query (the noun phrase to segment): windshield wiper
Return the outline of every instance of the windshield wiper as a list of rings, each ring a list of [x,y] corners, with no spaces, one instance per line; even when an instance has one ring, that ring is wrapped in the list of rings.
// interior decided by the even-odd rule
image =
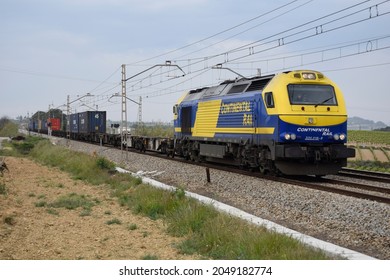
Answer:
[[[321,102],[316,104],[314,107],[316,108],[317,107],[320,105],[321,105],[332,99],[333,99],[333,95],[332,97],[328,98]]]

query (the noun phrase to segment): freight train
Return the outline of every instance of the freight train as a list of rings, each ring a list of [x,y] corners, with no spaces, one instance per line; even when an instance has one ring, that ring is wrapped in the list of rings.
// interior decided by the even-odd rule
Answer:
[[[315,71],[297,70],[267,76],[229,80],[215,86],[195,89],[184,94],[173,107],[174,123],[174,139],[153,138],[127,135],[125,143],[121,143],[120,135],[107,134],[104,127],[105,121],[82,131],[76,129],[67,137],[117,146],[124,145],[142,150],[148,149],[157,150],[168,155],[185,157],[185,159],[197,161],[208,161],[233,164],[241,168],[247,168],[265,173],[292,175],[312,175],[321,176],[336,173],[347,164],[347,158],[355,156],[355,150],[346,146],[347,138],[347,116],[345,103],[342,92],[337,85],[320,72]],[[102,119],[106,116],[98,112],[88,112],[89,123],[94,123],[93,115]],[[76,118],[80,123],[81,112]]]

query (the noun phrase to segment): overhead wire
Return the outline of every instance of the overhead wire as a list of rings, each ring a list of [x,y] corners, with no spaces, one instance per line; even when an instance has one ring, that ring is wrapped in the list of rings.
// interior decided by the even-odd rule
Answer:
[[[314,0],[310,0],[296,7],[292,8],[287,11],[273,17],[256,25],[237,33],[217,42],[211,44],[199,49],[186,54],[184,54],[178,57],[173,59],[175,62],[184,61],[179,59],[187,56],[206,49],[222,43],[239,35],[241,35],[262,25],[276,19],[304,6],[311,2],[315,1]]]
[[[274,12],[290,5],[293,3],[298,1],[299,0],[295,0],[285,4],[284,4],[272,10],[265,13],[263,13],[255,17],[238,24],[234,26],[228,28],[222,31],[216,33],[207,37],[194,42],[175,49],[170,51],[166,52],[160,54],[149,58],[134,62],[126,64],[127,65],[133,65],[144,62],[152,60],[181,50],[187,48],[205,41],[215,37],[232,30],[244,25],[255,20],[273,12]]]
[[[286,30],[259,40],[252,42],[251,44],[257,43],[262,41],[276,36],[293,30],[307,25],[323,19],[337,14],[356,7],[371,0],[366,0],[356,4],[352,5],[348,7],[316,19]],[[246,44],[242,46],[222,53],[214,55],[202,57],[186,59],[189,61],[195,61],[181,67],[184,68],[191,67],[203,62],[206,63],[210,60],[217,57],[223,56],[227,56],[233,52],[242,51],[244,47],[246,47],[250,44]],[[235,60],[240,59],[262,52],[268,51],[282,46],[287,44],[285,41],[284,43],[264,49],[260,51],[255,52],[253,48],[250,53],[234,59],[224,59],[227,60],[221,63],[231,62]],[[350,23],[340,27],[313,35],[303,37],[288,43],[294,43],[311,37],[316,36],[342,28],[364,21],[363,20]],[[295,35],[303,33],[316,27],[312,27],[289,35],[285,38]],[[389,2],[389,0],[381,2],[382,3],[365,8],[357,12],[371,9],[372,7],[376,7],[386,2]],[[261,45],[268,44],[274,42],[284,41],[284,39],[279,39],[266,42]],[[345,18],[351,15],[357,13],[355,12],[342,17]],[[328,22],[328,23],[337,21],[338,19]],[[202,68],[204,69],[208,67],[208,65]],[[368,18],[373,20],[373,17]],[[380,16],[386,14],[381,14]],[[216,62],[213,66],[217,64]]]
[[[251,64],[258,63],[264,63],[268,64],[273,61],[285,61],[289,59],[297,58],[301,57],[301,62],[296,65],[289,65],[288,68],[294,68],[300,66],[313,64],[317,63],[324,62],[347,57],[349,56],[367,53],[374,51],[384,50],[385,49],[390,48],[390,42],[386,45],[379,46],[381,40],[389,39],[390,35],[386,35],[367,39],[353,43],[349,43],[336,47],[328,48],[292,55],[276,57],[269,59],[258,60],[241,62],[237,61],[232,63],[227,63],[227,65]],[[316,54],[321,54],[320,59],[310,62],[303,63],[303,58],[306,56],[311,56]],[[333,55],[333,57],[324,58],[324,55],[331,52],[337,50],[338,50],[337,55]],[[342,50],[346,50],[353,47],[357,47],[356,48],[355,52],[350,51],[350,52],[342,55]],[[286,66],[282,68],[275,69],[271,72],[285,70]],[[360,47],[365,45],[367,49],[363,49]],[[270,71],[266,71],[265,73],[270,73]]]
[[[323,19],[331,15],[334,15],[341,12],[342,11],[353,8],[363,3],[367,2],[368,1],[363,1],[363,2],[348,7],[341,10],[319,18],[320,19],[313,20],[309,22],[312,23],[318,20]],[[353,24],[356,24],[363,21],[368,19],[364,19],[362,20],[354,21],[354,22],[346,24],[336,27],[331,30],[325,31],[327,32],[331,32],[331,31],[349,26]],[[350,15],[358,13],[362,11],[371,9],[373,7],[377,7],[381,4],[382,4],[389,1],[383,1],[382,3],[357,11],[359,12],[354,12],[349,14],[342,17],[341,18],[345,18],[350,16]],[[254,52],[250,54],[249,54],[233,59],[231,59],[225,62],[226,63],[241,59],[251,55],[255,54]],[[292,41],[291,43],[306,39],[312,36],[312,35],[308,36],[305,36],[301,38]],[[281,47],[279,45],[260,51],[262,52],[279,47]],[[293,35],[300,34],[301,33],[311,29],[306,29],[306,30],[294,33]],[[338,18],[331,21],[329,21],[325,24],[338,21],[340,18]],[[320,35],[325,33],[325,32],[321,32],[315,35]],[[380,15],[376,15],[376,17],[379,16],[387,14],[388,13],[384,13]],[[207,66],[207,67],[202,68],[204,69],[209,68],[212,68]],[[190,64],[193,65],[198,63],[200,62],[195,62],[197,63]],[[151,84],[153,85],[160,84],[158,83],[154,83],[156,84]],[[300,27],[304,25],[305,24],[297,26]],[[288,29],[289,31],[294,29],[293,27],[292,29]],[[372,20],[373,17],[368,18]],[[199,70],[195,72],[197,72],[202,69]],[[205,57],[202,58],[205,59]],[[280,34],[282,33],[277,33]],[[258,42],[260,41],[255,41]]]

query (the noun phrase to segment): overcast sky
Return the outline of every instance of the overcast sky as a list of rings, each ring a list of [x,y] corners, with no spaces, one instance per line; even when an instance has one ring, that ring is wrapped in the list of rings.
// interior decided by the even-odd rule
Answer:
[[[217,0],[8,0],[0,0],[0,116],[16,117],[34,113],[38,110],[47,111],[50,106],[55,108],[65,104],[69,94],[71,102],[88,93],[94,96],[71,103],[72,111],[82,112],[94,108],[107,111],[108,119],[121,120],[121,99],[110,96],[121,91],[121,65],[126,63],[126,78],[136,76],[127,82],[128,97],[138,102],[140,95],[143,99],[142,116],[144,121],[170,121],[172,117],[172,105],[187,90],[216,84],[226,79],[237,78],[236,74],[226,70],[210,69],[219,62],[244,76],[250,77],[258,73],[267,74],[295,69],[311,69],[321,71],[336,82],[344,92],[349,117],[357,116],[390,124],[390,28],[390,2],[385,1],[319,0],[278,0],[274,1],[256,0],[227,1]],[[128,121],[136,121],[138,106],[128,100]],[[154,65],[163,64],[168,60],[180,67],[160,67]],[[149,68],[144,74],[138,74]]]

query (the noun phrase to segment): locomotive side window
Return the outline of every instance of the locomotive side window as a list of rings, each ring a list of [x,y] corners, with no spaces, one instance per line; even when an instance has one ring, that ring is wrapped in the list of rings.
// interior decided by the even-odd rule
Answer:
[[[337,105],[337,100],[335,95],[334,88],[330,85],[323,85],[301,84],[291,84],[287,86],[290,103],[292,105],[313,105],[318,106],[320,105],[333,106]]]
[[[192,119],[191,112],[192,114],[192,107],[183,107],[181,110],[181,132],[184,133],[191,133]]]
[[[272,92],[266,92],[264,96],[265,100],[266,107],[269,108],[273,108],[275,107],[274,103],[273,94]]]
[[[232,86],[232,87],[228,92],[227,94],[240,93],[244,92],[248,85],[249,84],[240,84],[242,85],[238,85]]]

